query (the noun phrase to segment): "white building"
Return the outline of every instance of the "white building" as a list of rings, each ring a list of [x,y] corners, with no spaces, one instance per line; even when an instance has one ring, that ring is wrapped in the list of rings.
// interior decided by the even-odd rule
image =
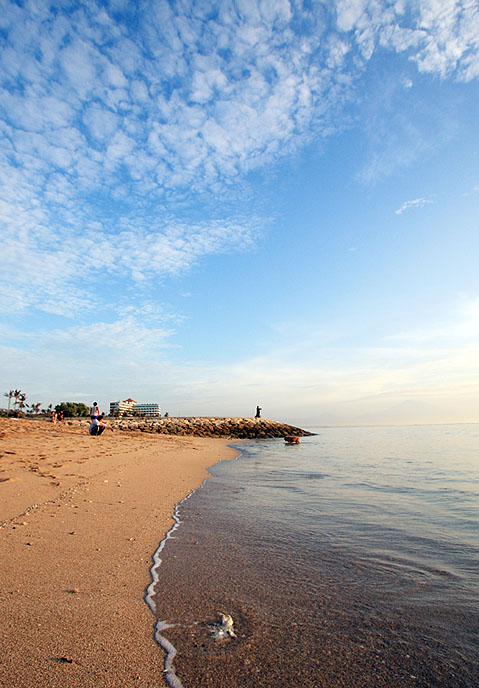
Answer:
[[[130,398],[123,401],[110,402],[110,416],[119,417],[126,415],[138,414],[147,417],[160,417],[161,413],[160,405],[157,403],[138,403]]]
[[[109,415],[118,417],[131,414],[135,405],[136,405],[136,401],[130,398],[123,401],[118,401],[110,402],[110,410]]]
[[[147,417],[160,417],[161,413],[160,405],[157,403],[136,403],[133,410]]]

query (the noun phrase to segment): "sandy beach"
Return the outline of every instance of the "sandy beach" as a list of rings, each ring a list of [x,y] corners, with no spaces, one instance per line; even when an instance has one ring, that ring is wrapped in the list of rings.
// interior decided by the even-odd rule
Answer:
[[[171,524],[174,505],[202,483],[208,467],[220,460],[236,456],[225,440],[148,434],[137,432],[106,432],[100,437],[90,437],[82,426],[30,420],[0,419],[0,539],[1,543],[0,588],[1,647],[0,684],[2,688],[38,688],[59,686],[73,688],[133,686],[155,688],[166,685],[163,679],[163,653],[153,640],[154,619],[143,598],[150,580],[152,556]]]

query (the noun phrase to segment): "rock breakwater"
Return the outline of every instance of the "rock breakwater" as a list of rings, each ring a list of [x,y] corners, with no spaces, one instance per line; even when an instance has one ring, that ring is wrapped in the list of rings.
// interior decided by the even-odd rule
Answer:
[[[138,431],[171,435],[191,435],[201,437],[216,437],[238,439],[282,438],[289,435],[306,436],[315,434],[297,427],[271,420],[240,417],[170,417],[169,418],[147,419],[130,418],[114,419],[108,419],[109,424],[114,428],[123,431]],[[87,425],[87,420],[82,422]]]

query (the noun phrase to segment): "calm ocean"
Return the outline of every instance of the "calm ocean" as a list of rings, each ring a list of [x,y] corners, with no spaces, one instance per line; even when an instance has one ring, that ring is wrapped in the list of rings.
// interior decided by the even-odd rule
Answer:
[[[160,632],[177,650],[169,680],[172,685],[194,688],[198,686],[258,687],[409,687],[479,687],[479,424],[367,428],[307,428],[318,434],[290,447],[281,440],[251,441],[237,445],[242,454],[237,460],[218,463],[203,486],[177,508],[181,523],[163,549],[155,597],[158,618],[172,626]],[[236,638],[218,641],[212,635],[219,611],[233,615]]]

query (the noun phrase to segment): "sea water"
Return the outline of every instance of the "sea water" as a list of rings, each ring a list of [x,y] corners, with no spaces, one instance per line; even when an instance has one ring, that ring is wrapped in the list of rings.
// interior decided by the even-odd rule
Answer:
[[[303,439],[300,445],[287,445],[281,440],[262,440],[239,443],[240,458],[211,467],[212,477],[177,509],[181,524],[165,545],[155,590],[156,613],[169,627],[160,633],[177,650],[170,679],[176,686],[283,687],[411,687],[479,687],[479,424],[367,428],[308,428],[318,434]],[[220,612],[233,616],[235,637],[216,641],[214,633]]]

